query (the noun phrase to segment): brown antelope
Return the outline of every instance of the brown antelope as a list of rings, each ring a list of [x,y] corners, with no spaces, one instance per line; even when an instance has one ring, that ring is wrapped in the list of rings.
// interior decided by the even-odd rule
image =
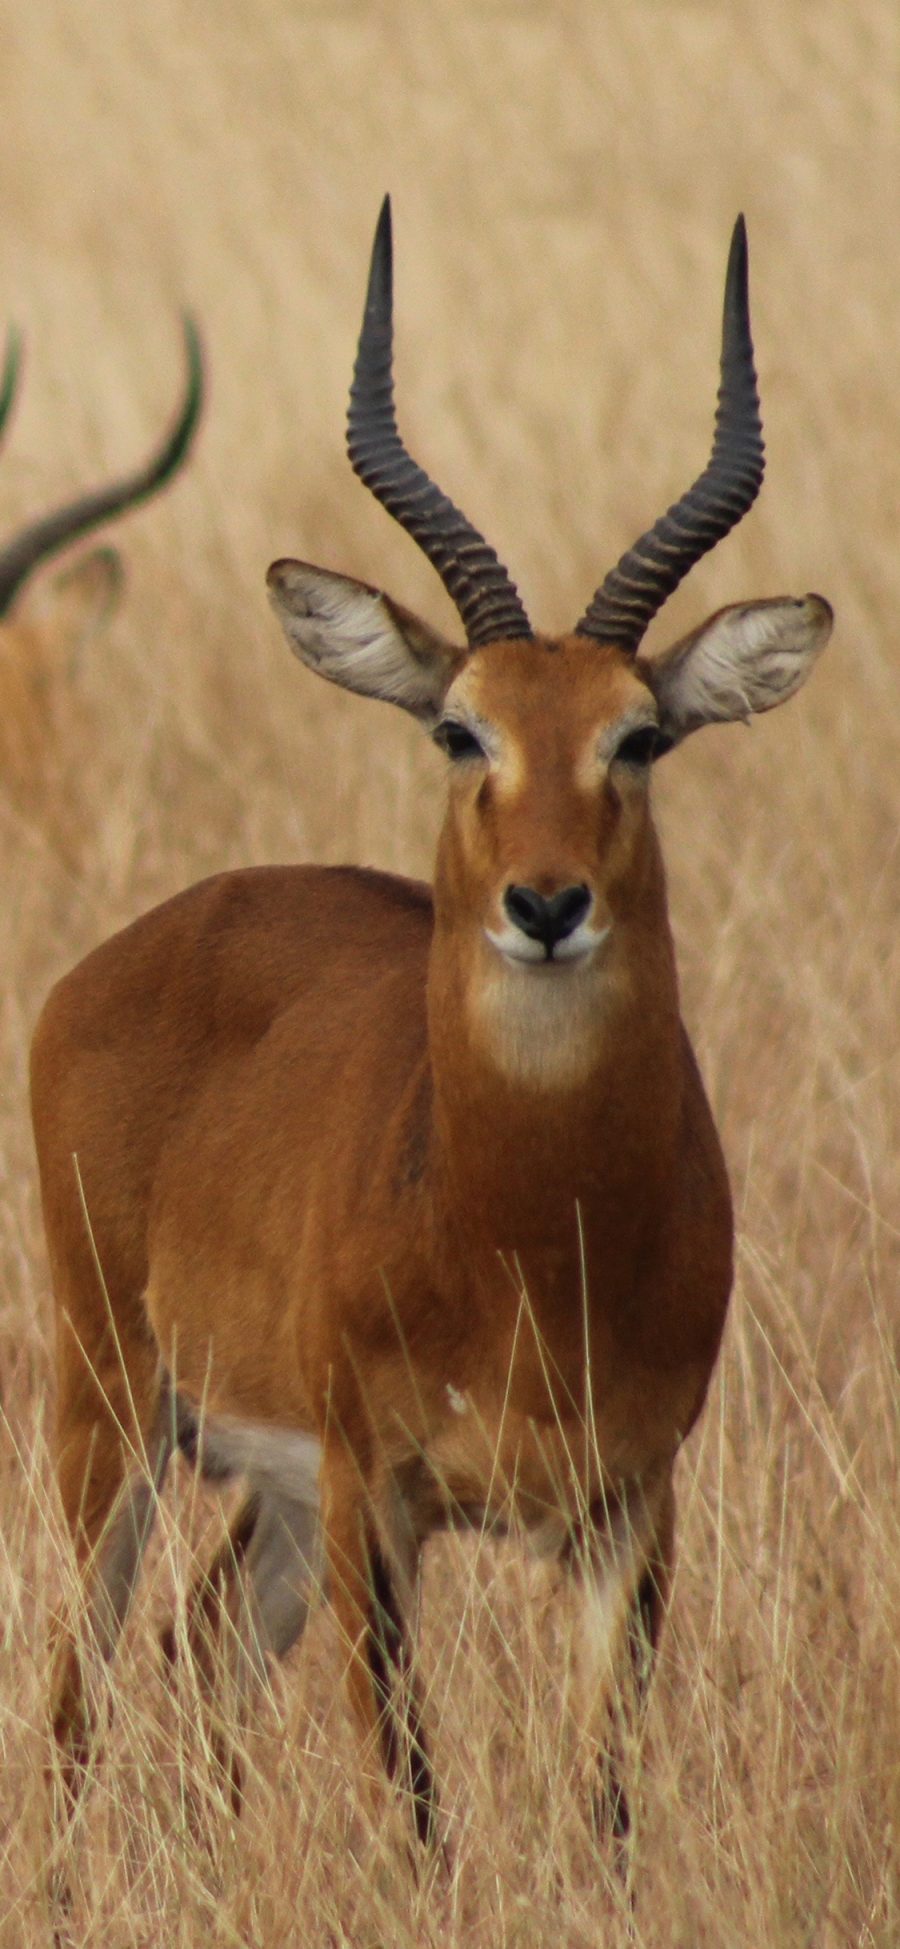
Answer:
[[[612,568],[570,635],[539,636],[495,553],[404,451],[393,410],[391,229],[387,201],[378,223],[349,413],[352,466],[435,565],[463,619],[466,647],[450,643],[375,587],[296,561],[270,568],[269,591],[292,648],[320,676],[413,713],[449,759],[449,793],[432,888],[359,868],[269,867],[224,874],[180,894],[96,950],[52,992],[33,1042],[33,1108],[58,1319],[60,1489],[81,1565],[92,1641],[109,1658],[132,1593],[157,1491],[176,1441],[214,1472],[243,1472],[251,1490],[229,1540],[188,1601],[188,1640],[211,1674],[204,1634],[222,1625],[242,1643],[242,1683],[294,1643],[304,1624],[318,1510],[329,1596],[348,1646],[348,1689],[364,1745],[411,1794],[419,1836],[433,1831],[433,1791],[410,1671],[410,1618],[422,1545],[433,1531],[456,1522],[516,1533],[569,1566],[583,1594],[586,1639],[576,1715],[607,1694],[610,1666],[630,1641],[642,1669],[659,1635],[674,1549],[673,1463],[702,1406],[718,1350],[732,1278],[732,1217],[724,1159],[680,1012],[661,855],[649,804],[652,762],[695,729],[773,708],[799,688],[830,633],[831,610],[818,595],[730,605],[652,662],[637,652],[648,622],[689,569],[751,506],[763,478],[763,448],[749,324],[745,227],[737,221],[727,271],[719,401],[711,460],[695,484]],[[67,1635],[58,1653],[54,1724],[68,1795],[76,1795],[92,1729],[83,1655]],[[608,1769],[602,1803],[616,1833],[628,1827],[622,1786]]]
[[[25,591],[36,570],[85,533],[148,498],[170,480],[188,454],[203,404],[203,371],[200,341],[192,320],[184,319],[187,372],[185,392],[173,426],[147,462],[131,474],[79,497],[28,524],[0,547],[0,792],[19,815],[34,816],[51,835],[56,850],[70,862],[84,793],[82,744],[74,752],[75,776],[68,780],[60,733],[71,732],[73,701],[71,682],[80,644],[112,615],[124,581],[118,554],[106,547],[89,551],[57,574],[49,584],[43,577]],[[0,391],[0,428],[13,405],[19,368],[19,341],[11,334]]]

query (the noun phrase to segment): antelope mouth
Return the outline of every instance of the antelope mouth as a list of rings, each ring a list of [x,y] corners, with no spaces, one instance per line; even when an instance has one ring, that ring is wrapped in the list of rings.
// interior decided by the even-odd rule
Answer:
[[[486,939],[508,964],[533,972],[553,975],[585,967],[606,943],[611,932],[611,925],[600,928],[580,927],[564,938],[552,943],[530,938],[517,929],[484,929]]]

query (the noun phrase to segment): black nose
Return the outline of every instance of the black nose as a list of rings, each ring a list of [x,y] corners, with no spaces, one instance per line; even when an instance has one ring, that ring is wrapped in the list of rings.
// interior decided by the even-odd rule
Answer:
[[[567,886],[548,898],[526,885],[510,885],[504,895],[504,908],[510,920],[528,937],[543,942],[549,958],[556,943],[572,934],[591,907],[591,894],[585,884]]]

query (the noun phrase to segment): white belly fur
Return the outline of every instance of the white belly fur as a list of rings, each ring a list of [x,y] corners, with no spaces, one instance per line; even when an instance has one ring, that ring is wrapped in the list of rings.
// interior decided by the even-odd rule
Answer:
[[[253,1487],[261,1492],[274,1493],[312,1509],[318,1508],[319,1498],[318,1478],[322,1452],[321,1443],[313,1436],[303,1432],[236,1420],[225,1416],[204,1419],[200,1441],[203,1462],[217,1471],[245,1474]]]

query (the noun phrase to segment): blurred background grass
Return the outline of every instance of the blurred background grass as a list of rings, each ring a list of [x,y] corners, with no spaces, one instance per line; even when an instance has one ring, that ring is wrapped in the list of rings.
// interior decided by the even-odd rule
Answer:
[[[6,899],[0,1059],[3,1073],[0,1346],[4,1670],[0,1925],[10,1943],[43,1940],[39,1893],[44,1621],[61,1573],[43,1434],[53,1405],[50,1317],[24,1094],[26,1040],[46,987],[76,955],[155,899],[219,867],[266,859],[356,860],[427,874],[440,810],[440,762],[408,721],[317,684],[292,663],[264,601],[267,562],[289,552],[377,581],[452,633],[456,618],[425,561],[353,479],[343,453],[343,420],[374,218],[385,188],[395,199],[398,412],[411,448],[498,548],[539,627],[569,626],[612,561],[694,476],[709,447],[724,259],[735,212],[745,210],[769,468],[761,500],[735,535],[697,568],[654,626],[650,647],[739,596],[821,589],[838,612],[834,641],[800,701],[753,728],[710,732],[660,768],[657,791],[688,1016],[726,1140],[742,1231],[737,1296],[714,1398],[683,1472],[684,1549],[650,1748],[639,1942],[889,1946],[900,1936],[896,1298],[900,1221],[897,1000],[900,183],[900,15],[891,0],[662,4],[288,4],[288,0],[11,5],[3,0],[0,293],[28,340],[25,382],[0,465],[2,528],[136,459],[154,440],[179,390],[178,310],[189,304],[203,325],[212,373],[207,421],[185,478],[117,530],[129,577],[120,611],[72,654],[48,574],[0,637],[0,855]],[[372,1912],[321,1780],[340,1728],[315,1742],[316,1656],[328,1661],[326,1626],[291,1663],[268,1723],[276,1753],[212,1896],[196,1857],[134,1794],[171,1746],[138,1621],[119,1670],[126,1707],[94,1825],[146,1822],[153,1872],[86,1848],[73,1941],[422,1941],[434,1923],[389,1876]],[[435,1551],[425,1632],[462,1862],[441,1940],[475,1942],[597,1941],[596,1868],[562,1840],[566,1799],[540,1743],[541,1643],[520,1620],[518,1569],[500,1557],[483,1587],[450,1547]],[[456,1625],[482,1603],[494,1625],[457,1652]],[[497,1760],[498,1713],[514,1758]],[[534,1675],[528,1713],[514,1688]]]

